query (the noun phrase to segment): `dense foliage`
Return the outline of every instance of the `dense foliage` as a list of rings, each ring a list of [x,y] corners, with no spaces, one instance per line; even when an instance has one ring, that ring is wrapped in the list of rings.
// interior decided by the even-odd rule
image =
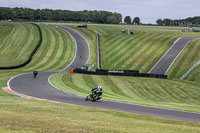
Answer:
[[[138,25],[140,24],[140,18],[139,17],[135,17],[133,20],[133,24]]]
[[[192,25],[199,26],[200,24],[200,16],[195,16],[197,17],[189,17],[185,19],[172,20],[167,18],[162,20],[163,19],[159,19],[155,22],[159,25],[172,26],[187,26]]]
[[[131,17],[130,16],[126,16],[124,19],[124,22],[128,24],[131,24]]]
[[[13,20],[19,19],[34,20],[45,20],[64,21],[79,21],[86,22],[105,23],[120,23],[122,20],[122,15],[119,13],[114,13],[106,11],[95,11],[97,10],[91,11],[86,10],[82,11],[77,11],[61,10],[43,9],[36,9],[36,10],[28,8],[14,8],[0,7],[0,20],[12,19]]]
[[[140,25],[141,23],[141,22],[139,17],[135,17],[133,20],[133,22],[130,16],[126,16],[124,19],[124,23],[129,24]]]

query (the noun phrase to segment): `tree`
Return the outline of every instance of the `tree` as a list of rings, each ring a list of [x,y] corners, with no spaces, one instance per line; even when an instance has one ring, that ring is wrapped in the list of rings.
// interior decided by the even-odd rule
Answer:
[[[128,24],[132,23],[131,22],[131,17],[130,16],[126,16],[124,19],[124,22]]]
[[[114,12],[114,15],[117,19],[117,24],[121,23],[122,21],[122,15],[119,13]]]
[[[170,19],[164,19],[163,21],[165,26],[170,26],[172,20]]]
[[[133,24],[138,25],[140,24],[140,18],[139,17],[135,17],[133,21]]]
[[[107,23],[112,24],[117,24],[118,22],[117,18],[113,15],[111,17],[110,15],[107,19]]]
[[[0,20],[11,19],[18,19],[37,20],[46,20],[65,21],[74,21],[83,22],[81,21],[87,22],[106,23],[110,23],[117,24],[121,22],[122,20],[122,15],[119,13],[104,11],[95,11],[97,10],[91,11],[86,11],[88,10],[81,11],[77,11],[61,10],[43,9],[36,9],[36,10],[28,8],[16,8],[0,7]]]
[[[156,21],[157,25],[162,26],[163,24],[163,23],[162,19],[159,19]]]

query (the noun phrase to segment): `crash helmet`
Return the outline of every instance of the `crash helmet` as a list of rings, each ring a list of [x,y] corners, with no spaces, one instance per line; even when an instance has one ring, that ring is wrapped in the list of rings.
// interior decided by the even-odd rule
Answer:
[[[97,87],[97,88],[102,91],[102,87],[100,86]]]

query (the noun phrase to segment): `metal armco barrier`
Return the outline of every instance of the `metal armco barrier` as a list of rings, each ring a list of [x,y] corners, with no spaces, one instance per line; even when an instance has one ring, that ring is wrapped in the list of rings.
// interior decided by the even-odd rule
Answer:
[[[97,34],[97,54],[98,58],[98,62],[97,66],[98,64],[98,69],[101,69],[101,58],[100,45],[100,36],[101,35]]]
[[[41,45],[42,41],[42,33],[40,28],[37,24],[33,23],[32,24],[34,25],[38,28],[40,36],[40,39],[37,45],[28,58],[25,62],[19,65],[6,67],[0,67],[0,70],[13,69],[15,69],[23,67],[30,63],[30,62],[32,59],[32,58],[37,51]]]
[[[167,75],[157,74],[140,73],[139,72],[138,70],[110,70],[98,69],[95,71],[88,71],[81,69],[78,68],[74,70],[74,73],[88,74],[95,75],[106,75],[121,76],[128,76],[137,77],[141,77],[156,78],[167,79]]]

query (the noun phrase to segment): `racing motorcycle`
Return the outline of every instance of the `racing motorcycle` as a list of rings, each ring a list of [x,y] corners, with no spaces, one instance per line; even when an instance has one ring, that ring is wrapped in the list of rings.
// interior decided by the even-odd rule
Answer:
[[[33,77],[36,78],[38,74],[38,71],[34,71],[33,73]]]
[[[96,91],[96,93],[95,91],[93,96],[92,93],[85,98],[85,101],[88,101],[89,100],[94,102],[101,99],[102,97],[101,98],[102,92],[103,91]]]

